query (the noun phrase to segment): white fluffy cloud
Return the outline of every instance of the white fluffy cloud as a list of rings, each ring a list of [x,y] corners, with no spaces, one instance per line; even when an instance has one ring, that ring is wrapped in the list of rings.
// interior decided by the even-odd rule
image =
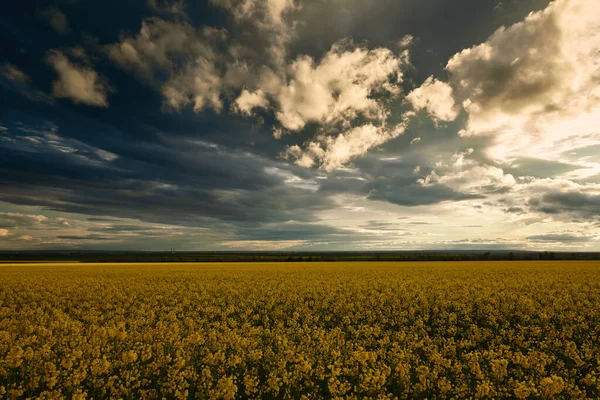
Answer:
[[[351,129],[336,136],[319,136],[313,140],[306,143],[304,151],[300,146],[296,145],[288,147],[284,153],[284,157],[293,160],[298,165],[304,167],[311,167],[317,163],[322,170],[331,171],[341,167],[354,158],[365,155],[369,150],[386,142],[404,133],[405,125],[399,125],[392,129],[388,129],[370,124],[365,124]]]
[[[425,109],[435,118],[440,120],[449,121],[454,120],[458,114],[455,106],[455,102],[452,96],[452,87],[446,83],[440,81],[430,76],[421,86],[407,95],[407,98],[417,110]]]
[[[348,49],[352,45],[346,42],[341,42],[334,45],[317,66],[312,58],[305,56],[297,58],[289,67],[289,81],[281,86],[268,88],[265,90],[271,92],[278,105],[277,119],[287,129],[294,131],[301,130],[309,122],[316,122],[326,124],[353,121],[360,113],[369,118],[382,119],[385,115],[385,109],[381,103],[370,96],[376,92],[386,92],[388,95],[398,93],[397,83],[401,82],[402,76],[400,69],[403,61],[388,49],[380,48],[372,50],[356,47]]]
[[[405,131],[405,124],[400,124],[392,128],[387,127],[385,121],[388,114],[386,102],[399,92],[398,83],[402,81],[401,66],[407,62],[407,52],[398,57],[389,50],[381,48],[371,50],[354,46],[351,42],[343,41],[334,45],[317,65],[312,58],[305,56],[297,58],[288,68],[288,80],[284,82],[272,74],[260,81],[265,93],[269,94],[276,110],[276,117],[283,127],[290,131],[300,131],[309,123],[316,123],[321,126],[331,128],[321,130],[319,134],[301,146],[297,145],[289,146],[283,153],[284,158],[293,160],[297,165],[308,168],[317,165],[325,171],[332,171],[343,166],[354,158],[365,155],[369,150],[397,137]],[[371,122],[354,125],[359,118]],[[281,137],[281,130],[277,130],[275,137]],[[383,94],[377,99],[373,94]]]
[[[438,162],[430,173],[418,181],[422,185],[441,184],[460,192],[486,196],[504,212],[527,225],[542,221],[585,223],[597,223],[600,212],[600,186],[595,183],[574,182],[569,179],[590,177],[600,171],[600,164],[583,149],[600,143],[600,51],[600,3],[594,0],[555,0],[544,10],[532,13],[522,22],[498,30],[484,43],[462,51],[451,58],[446,66],[450,79],[446,84],[431,78],[406,97],[416,109],[426,109],[434,119],[453,119],[460,106],[466,111],[468,118],[466,128],[458,133],[462,136],[488,136],[486,147],[481,150],[492,161],[482,161],[482,157],[472,157],[473,150],[455,154],[449,162]],[[519,159],[535,158],[578,165],[580,169],[552,178],[516,177],[503,171],[508,167],[519,168]]]
[[[317,62],[309,56],[300,56],[290,62],[284,60],[281,66],[276,56],[266,63],[241,42],[229,37],[236,34],[206,28],[200,33],[184,22],[173,23],[154,18],[145,20],[139,33],[131,37],[123,37],[120,42],[106,47],[107,53],[112,60],[124,68],[132,71],[162,92],[167,107],[178,110],[191,104],[196,112],[209,108],[219,113],[229,103],[232,111],[252,117],[256,108],[272,111],[278,123],[274,128],[274,137],[280,137],[286,132],[302,130],[309,122],[328,128],[320,132],[334,132],[332,137],[314,138],[310,157],[300,157],[299,165],[307,166],[319,159],[323,168],[330,170],[397,135],[382,128],[388,113],[386,102],[399,92],[399,84],[402,79],[401,67],[409,62],[407,50],[398,56],[386,48],[368,49],[346,40],[337,43]],[[283,17],[296,6],[290,0],[215,0],[216,4],[229,9],[235,19],[252,25],[265,32],[273,32],[290,26]],[[227,51],[218,50],[218,42],[227,43]],[[283,39],[276,43],[267,41],[268,46],[279,46],[285,44]],[[362,126],[355,128],[355,121],[360,117]],[[320,151],[328,155],[319,157]],[[280,56],[286,53],[278,50]]]
[[[177,110],[191,104],[197,113],[209,107],[218,112],[223,109],[222,93],[227,87],[227,71],[223,71],[221,67],[224,62],[224,57],[214,49],[216,44],[226,39],[227,33],[223,30],[208,28],[197,30],[185,22],[171,22],[156,18],[149,18],[142,22],[142,26],[137,36],[123,37],[119,43],[106,46],[106,52],[111,59],[123,68],[133,72],[144,81],[158,88],[163,95],[167,106]]]
[[[74,103],[78,103],[100,107],[108,107],[107,97],[109,92],[113,90],[110,87],[98,73],[88,66],[74,65],[61,51],[51,51],[47,57],[47,61],[54,69],[58,75],[58,79],[53,82],[53,96],[59,98],[70,98]]]
[[[128,36],[122,37],[120,42],[105,47],[108,57],[122,67],[134,72],[148,82],[153,82],[156,78],[156,73],[162,71],[173,75],[179,67],[175,64],[182,62],[186,64],[201,55],[205,59],[212,60],[215,56],[209,41],[222,38],[225,33],[222,31],[208,28],[197,32],[192,26],[184,22],[171,22],[156,18],[149,18],[143,21],[139,33],[135,36]]]
[[[168,105],[175,109],[179,109],[189,103],[193,104],[193,109],[197,112],[201,111],[206,107],[211,108],[217,112],[221,111],[223,107],[221,96],[221,92],[223,88],[222,76],[212,61],[201,56],[182,73],[173,77],[163,86],[162,93]]]
[[[240,113],[248,116],[252,116],[254,108],[268,108],[269,102],[265,96],[265,94],[262,90],[258,90],[254,92],[251,92],[246,89],[244,89],[240,95],[235,101],[234,106],[234,110]]]
[[[488,155],[498,160],[508,160],[521,156],[531,154],[548,159],[557,158],[560,153],[569,149],[598,143],[600,136],[596,128],[600,123],[600,27],[598,16],[600,12],[600,3],[595,0],[556,0],[544,10],[530,14],[525,20],[507,28],[500,28],[486,42],[457,54],[448,62],[447,69],[450,75],[455,97],[463,106],[469,115],[468,125],[461,135],[477,135],[486,134],[494,136],[494,145],[489,148]]]
[[[330,170],[397,135],[397,129],[389,133],[385,127],[389,111],[387,105],[390,99],[399,93],[402,80],[401,68],[409,63],[407,49],[397,54],[386,48],[367,49],[348,40],[337,42],[320,58],[301,55],[290,61],[286,55],[286,47],[294,31],[293,12],[299,8],[292,0],[212,0],[213,4],[227,9],[232,16],[230,31],[207,28],[196,30],[186,22],[171,22],[155,18],[146,19],[137,35],[123,36],[119,42],[105,47],[107,55],[121,67],[137,74],[141,79],[161,92],[168,108],[178,110],[191,105],[197,113],[209,108],[219,113],[227,107],[242,115],[253,117],[257,107],[273,114],[277,122],[273,128],[274,136],[278,138],[287,133],[302,131],[310,122],[319,126],[319,136],[312,139],[310,156],[300,156],[299,165],[310,166],[318,161],[322,168]],[[255,43],[247,43],[250,36],[255,38]]]
[[[449,163],[438,163],[431,173],[418,181],[422,185],[429,185],[435,183],[444,185],[456,191],[464,193],[482,194],[495,192],[513,187],[517,183],[512,175],[504,173],[503,169],[490,165],[482,164],[476,160],[468,158],[473,152],[473,149],[469,149],[463,152],[456,153]]]

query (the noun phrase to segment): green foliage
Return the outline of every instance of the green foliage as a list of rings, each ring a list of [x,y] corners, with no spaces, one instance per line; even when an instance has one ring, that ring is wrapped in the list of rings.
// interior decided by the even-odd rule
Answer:
[[[25,265],[0,267],[0,397],[83,398],[315,399],[320,398],[376,399],[451,398],[600,398],[600,269],[597,262],[514,262],[412,263],[168,264]]]

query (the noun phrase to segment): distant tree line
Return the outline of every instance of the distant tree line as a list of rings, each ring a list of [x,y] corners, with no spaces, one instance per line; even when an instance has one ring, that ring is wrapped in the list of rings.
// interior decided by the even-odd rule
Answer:
[[[91,252],[63,251],[61,252],[0,252],[0,262],[53,261],[106,262],[323,262],[346,261],[504,261],[527,260],[600,260],[600,253],[564,252],[500,251],[396,251],[374,252],[172,252]]]

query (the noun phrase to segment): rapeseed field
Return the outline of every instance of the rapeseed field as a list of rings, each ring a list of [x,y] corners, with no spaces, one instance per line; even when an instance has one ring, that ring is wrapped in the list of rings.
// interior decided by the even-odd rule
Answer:
[[[594,262],[356,263],[186,264],[42,264],[0,265],[0,398],[234,399],[239,398],[284,399],[345,398],[349,399],[478,398],[600,398],[600,263]]]

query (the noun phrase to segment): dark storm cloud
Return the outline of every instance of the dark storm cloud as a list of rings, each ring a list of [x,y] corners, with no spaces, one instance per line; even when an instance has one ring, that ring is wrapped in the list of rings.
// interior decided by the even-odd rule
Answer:
[[[71,33],[71,30],[66,15],[58,9],[52,7],[47,9],[38,10],[38,13],[41,18],[45,19],[48,24],[58,33],[62,35],[67,35]]]
[[[561,214],[567,214],[582,218],[596,218],[600,217],[600,195],[576,191],[558,192],[544,194],[540,197],[535,197],[530,199],[528,204],[532,210],[552,215]]]
[[[311,213],[330,207],[332,203],[325,197],[307,189],[286,184],[284,180],[294,177],[299,168],[243,151],[229,149],[223,146],[197,139],[158,136],[152,141],[125,142],[122,137],[107,145],[114,153],[88,145],[76,139],[60,136],[64,132],[53,125],[29,126],[17,124],[9,128],[8,140],[0,140],[0,147],[5,148],[5,155],[0,161],[3,190],[0,199],[18,204],[39,205],[55,210],[96,215],[139,218],[148,221],[193,225],[206,224],[208,219],[263,222],[294,220],[305,221],[315,220]],[[310,177],[309,171],[302,170],[303,177]]]
[[[206,181],[207,185],[203,188],[197,179],[195,185],[189,186],[182,182],[177,185],[134,179],[119,179],[114,176],[105,175],[105,180],[78,179],[81,173],[70,172],[73,176],[46,176],[44,180],[38,180],[30,173],[17,172],[4,169],[0,170],[0,174],[4,179],[3,186],[5,190],[0,195],[0,199],[17,204],[40,205],[52,210],[97,215],[107,215],[124,218],[135,218],[147,221],[194,226],[203,226],[213,219],[229,221],[251,221],[258,223],[293,220],[304,221],[314,221],[313,212],[322,209],[326,209],[332,206],[329,200],[308,190],[282,186],[272,186],[254,190],[238,189],[229,184],[223,188],[214,187],[218,184],[212,179]]]
[[[85,220],[92,222],[114,222],[115,220],[114,218],[100,217],[89,217]]]
[[[353,162],[352,165],[359,169],[364,174],[376,177],[381,176],[400,175],[405,177],[413,176],[414,167],[419,166],[423,169],[422,173],[435,167],[436,162],[450,160],[454,154],[464,151],[469,148],[479,149],[488,147],[491,142],[489,137],[478,136],[466,137],[460,137],[457,133],[465,124],[464,116],[459,116],[456,121],[437,123],[424,113],[420,112],[411,118],[404,134],[395,139],[390,141],[384,146]],[[477,151],[469,156],[481,163],[494,164],[483,152]],[[412,140],[417,137],[421,139],[417,144],[411,144]],[[393,108],[394,112],[400,112]]]
[[[351,171],[340,170],[328,175],[327,179],[319,180],[320,190],[323,194],[348,193],[363,195],[372,200],[384,201],[403,206],[411,206],[430,205],[448,201],[456,201],[485,198],[483,195],[459,192],[440,184],[423,185],[417,181],[431,170],[424,168],[417,173],[414,168],[427,159],[427,152],[422,150],[410,153],[404,150],[396,153],[396,158],[388,159],[378,154],[371,154],[354,162],[355,170]],[[449,157],[451,148],[447,149],[441,154]]]
[[[447,201],[458,201],[485,198],[483,194],[473,193],[464,193],[452,189],[442,184],[424,184],[417,182],[422,178],[428,175],[433,169],[427,165],[435,164],[433,160],[445,160],[451,158],[456,151],[464,148],[464,143],[459,144],[455,142],[456,134],[449,140],[443,137],[443,132],[438,132],[441,137],[437,140],[428,137],[422,146],[413,150],[407,147],[396,147],[399,141],[409,142],[411,137],[401,137],[389,144],[397,150],[386,149],[380,152],[375,152],[353,162],[354,169],[350,171],[340,170],[328,175],[326,179],[320,180],[320,190],[324,193],[350,193],[364,195],[371,200],[384,201],[403,206],[410,206],[431,205]]]
[[[58,235],[57,238],[60,239],[70,240],[83,241],[91,240],[100,241],[110,241],[115,240],[118,238],[104,236],[96,235],[79,236],[65,235]]]
[[[424,186],[411,180],[403,179],[380,179],[369,183],[369,193],[368,198],[372,200],[377,200],[384,201],[403,206],[415,206],[436,204],[445,201],[456,201],[485,198],[485,196],[474,194],[463,193],[457,192],[443,185],[438,184],[434,185]]]
[[[367,182],[365,178],[355,175],[346,175],[337,173],[320,181],[319,189],[323,194],[323,195],[339,193],[353,193],[357,194],[366,193],[366,186]]]

